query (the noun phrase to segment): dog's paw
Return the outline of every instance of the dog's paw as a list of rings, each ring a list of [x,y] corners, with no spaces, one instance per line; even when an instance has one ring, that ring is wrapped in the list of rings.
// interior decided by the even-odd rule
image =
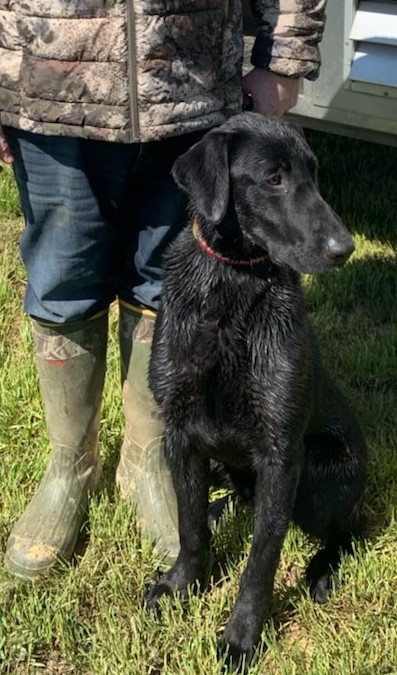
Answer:
[[[222,639],[219,644],[218,649],[218,654],[220,659],[224,660],[225,664],[224,667],[224,672],[228,674],[239,675],[246,675],[249,670],[249,666],[253,656],[253,650],[246,651],[242,650],[241,645],[228,642],[226,642]]]
[[[218,644],[218,654],[225,662],[225,666],[228,673],[235,673],[239,675],[246,675],[255,652],[256,640],[253,640],[241,626],[236,628],[229,622]]]
[[[172,596],[174,592],[166,581],[163,582],[161,578],[157,583],[153,584],[147,591],[144,598],[144,602],[145,608],[151,610],[160,611],[160,603],[159,601],[162,596]]]
[[[189,588],[196,593],[200,585],[200,578],[196,571],[195,566],[186,566],[176,563],[171,569],[164,573],[156,583],[149,588],[145,595],[145,608],[159,610],[160,608],[160,603],[159,601],[162,596],[175,596],[176,594],[183,600],[187,598]]]
[[[330,572],[321,576],[315,580],[312,580],[309,585],[310,595],[313,601],[318,604],[323,604],[327,602],[330,596],[334,591],[337,585],[337,582],[333,574]]]
[[[310,595],[313,601],[319,604],[323,604],[327,602],[330,596],[334,591],[338,584],[338,582],[333,569],[329,561],[329,557],[326,550],[321,550],[312,559],[309,564],[306,571],[306,577],[309,587]]]

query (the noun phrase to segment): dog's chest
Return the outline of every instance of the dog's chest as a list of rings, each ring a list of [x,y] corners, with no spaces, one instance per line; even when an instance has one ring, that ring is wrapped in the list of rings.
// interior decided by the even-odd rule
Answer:
[[[186,279],[182,286],[180,276],[168,276],[152,359],[151,383],[157,402],[171,427],[182,431],[194,445],[204,448],[215,458],[223,447],[236,447],[236,453],[254,446],[263,439],[270,418],[276,414],[274,384],[279,385],[277,362],[281,362],[288,371],[286,353],[291,321],[289,307],[279,312],[280,298],[276,287],[249,278],[227,279],[225,271],[222,279],[207,278],[205,284],[196,279]]]
[[[254,431],[259,410],[263,415],[264,391],[259,382],[263,379],[263,358],[261,373],[256,370],[256,356],[262,342],[260,331],[253,335],[247,322],[232,321],[227,315],[222,315],[215,320],[201,321],[185,325],[179,325],[179,329],[167,343],[173,346],[168,352],[168,363],[165,369],[164,390],[164,411],[169,421],[181,428],[202,445],[208,442],[212,446],[228,443],[230,451],[231,439],[247,438],[247,427]]]

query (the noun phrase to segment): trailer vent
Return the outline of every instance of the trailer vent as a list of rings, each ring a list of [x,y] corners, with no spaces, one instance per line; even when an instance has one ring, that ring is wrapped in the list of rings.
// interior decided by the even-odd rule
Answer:
[[[349,38],[355,41],[354,57],[349,78],[355,81],[393,87],[397,87],[397,2],[390,3],[361,1],[358,5]]]

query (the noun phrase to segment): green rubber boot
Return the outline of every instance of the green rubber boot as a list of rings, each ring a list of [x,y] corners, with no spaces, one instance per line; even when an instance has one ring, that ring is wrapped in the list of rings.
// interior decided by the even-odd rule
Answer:
[[[175,562],[179,551],[179,541],[177,504],[170,471],[167,465],[164,452],[164,425],[156,411],[152,395],[148,386],[148,368],[154,325],[155,313],[148,310],[142,310],[120,302],[119,328],[121,361],[123,402],[126,428],[116,475],[116,480],[122,497],[130,499],[136,504],[138,522],[144,535],[155,541],[156,550],[164,556],[164,562],[168,564]]]
[[[15,525],[8,540],[4,563],[10,572],[18,576],[28,578],[47,573],[58,559],[71,560],[82,523],[87,517],[88,493],[96,489],[101,477],[101,464],[97,451],[97,439],[106,362],[107,326],[107,313],[88,321],[66,325],[43,325],[33,321],[33,333],[36,350],[38,369],[48,434],[52,445],[52,451],[46,471],[35,495],[23,514]]]

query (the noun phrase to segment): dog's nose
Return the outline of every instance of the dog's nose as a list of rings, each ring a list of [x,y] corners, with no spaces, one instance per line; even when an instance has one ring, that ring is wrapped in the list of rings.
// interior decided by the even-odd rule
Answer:
[[[325,248],[326,256],[336,265],[342,265],[350,256],[353,252],[355,247],[352,240],[343,242],[338,241],[333,238],[329,238],[326,244]]]

